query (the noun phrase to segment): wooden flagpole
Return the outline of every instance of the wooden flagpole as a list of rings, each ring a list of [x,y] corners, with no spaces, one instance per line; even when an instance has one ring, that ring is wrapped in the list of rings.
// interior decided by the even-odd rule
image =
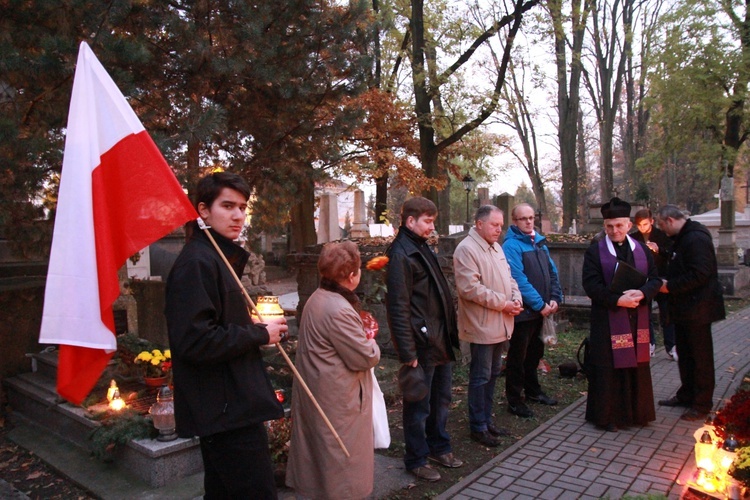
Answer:
[[[350,454],[343,442],[314,396],[280,343],[276,343],[275,345],[287,364],[302,387],[313,403],[318,412],[333,435],[347,458],[349,458]],[[200,227],[208,237],[214,247],[231,273],[242,292],[250,309],[257,315],[262,323],[263,319],[239,278],[224,254],[210,232],[209,228],[201,218],[196,219]]]

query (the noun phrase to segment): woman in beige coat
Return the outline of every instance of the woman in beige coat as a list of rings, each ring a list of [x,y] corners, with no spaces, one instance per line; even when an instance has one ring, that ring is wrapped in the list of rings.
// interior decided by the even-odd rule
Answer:
[[[292,435],[285,483],[300,495],[311,498],[342,499],[366,498],[372,491],[374,471],[372,396],[373,386],[370,368],[379,363],[380,351],[374,339],[367,339],[359,313],[359,301],[354,291],[359,283],[361,275],[359,250],[353,242],[329,243],[323,248],[318,262],[321,284],[304,306],[299,331],[299,343],[295,361],[298,369],[351,455],[348,459],[305,392],[294,382],[292,404]]]

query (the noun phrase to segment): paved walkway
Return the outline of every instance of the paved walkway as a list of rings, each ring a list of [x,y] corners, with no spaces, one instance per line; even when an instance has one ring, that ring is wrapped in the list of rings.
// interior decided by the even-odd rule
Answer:
[[[576,499],[620,498],[626,495],[664,494],[671,499],[679,499],[687,481],[694,469],[694,432],[703,422],[686,422],[679,419],[685,408],[656,407],[656,421],[643,428],[632,428],[614,433],[600,431],[584,420],[586,396],[584,396],[530,434],[438,497],[442,499],[523,499],[531,498]],[[714,396],[714,408],[719,409],[736,391],[744,374],[750,370],[750,307],[713,326],[717,384]],[[672,396],[679,387],[677,364],[667,358],[662,348],[658,350],[651,367],[655,400],[664,399]]]

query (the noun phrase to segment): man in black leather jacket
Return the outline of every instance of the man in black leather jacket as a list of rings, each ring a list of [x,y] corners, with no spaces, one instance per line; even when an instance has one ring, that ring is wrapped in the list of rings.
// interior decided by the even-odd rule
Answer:
[[[286,337],[287,327],[283,318],[268,321],[267,325],[253,324],[241,289],[206,235],[194,224],[193,233],[174,264],[167,282],[165,311],[172,354],[177,432],[182,437],[199,436],[205,472],[204,485],[206,499],[233,498],[277,498],[264,421],[283,417],[283,411],[266,374],[260,350],[261,346],[276,343]],[[239,175],[224,172],[207,175],[198,183],[196,208],[239,277],[250,255],[233,242],[242,231],[250,188]]]
[[[441,475],[427,464],[428,459],[446,467],[459,467],[464,463],[454,456],[446,426],[451,399],[452,364],[455,359],[453,347],[458,347],[458,335],[455,309],[452,294],[435,255],[427,244],[427,239],[433,233],[437,209],[432,201],[415,196],[404,203],[401,215],[402,219],[398,234],[388,251],[386,307],[391,336],[400,360],[405,365],[422,368],[428,389],[426,396],[418,401],[403,400],[403,419],[405,450],[404,462],[407,470],[417,477],[430,481],[440,481]]]
[[[681,418],[689,421],[702,420],[713,407],[713,393],[715,386],[715,375],[711,323],[726,318],[721,285],[718,280],[717,262],[711,234],[705,226],[686,217],[675,205],[666,205],[657,212],[657,224],[674,242],[666,276],[660,292],[669,294],[669,313],[675,325],[675,336],[681,385],[675,396],[669,399],[658,401],[661,406],[684,406],[688,408]]]

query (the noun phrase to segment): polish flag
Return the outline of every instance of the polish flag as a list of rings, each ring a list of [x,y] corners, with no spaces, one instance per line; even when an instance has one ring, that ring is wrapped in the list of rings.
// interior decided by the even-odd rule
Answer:
[[[81,42],[73,85],[53,237],[39,343],[60,345],[57,381],[57,392],[72,403],[80,404],[94,386],[117,347],[112,306],[120,293],[117,273],[128,257],[198,216],[167,163],[120,91],[87,44]]]

